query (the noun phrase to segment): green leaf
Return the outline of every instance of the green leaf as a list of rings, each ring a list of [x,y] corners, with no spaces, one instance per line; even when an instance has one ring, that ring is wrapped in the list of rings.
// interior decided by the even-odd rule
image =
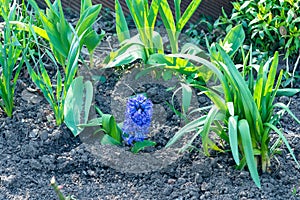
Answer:
[[[152,41],[154,46],[153,46],[156,50],[157,48],[157,53],[162,54],[164,54],[164,48],[162,38],[160,34],[158,32],[154,31],[153,34],[153,36]]]
[[[298,93],[300,92],[300,89],[298,88],[281,88],[283,89],[278,89],[276,95],[277,96],[285,96],[289,97],[293,96]]]
[[[86,46],[90,54],[92,53],[99,44],[105,35],[105,32],[103,31],[102,30],[101,34],[98,34],[95,30],[91,30],[88,34],[87,33],[83,39],[82,43]]]
[[[135,142],[132,148],[131,147],[131,151],[134,153],[137,153],[147,147],[155,146],[156,144],[157,143],[149,140],[143,140],[145,141]]]
[[[87,9],[92,6],[92,0],[81,0],[81,6],[80,13],[82,13]]]
[[[279,58],[278,56],[278,52],[275,52],[275,55],[274,55],[272,64],[269,72],[267,81],[265,87],[264,97],[265,96],[270,95],[272,93],[274,84],[275,82],[276,75]]]
[[[98,126],[102,126],[102,118],[100,117],[101,118],[96,118],[90,120],[90,122],[89,120],[87,124],[80,124],[77,126],[82,127],[91,127]]]
[[[258,108],[261,109],[261,100],[263,96],[264,83],[265,81],[264,76],[263,67],[262,65],[259,69],[254,90],[253,97],[255,101]],[[264,109],[263,107],[262,109]]]
[[[240,163],[238,147],[238,126],[237,128],[238,120],[238,116],[230,116],[229,119],[228,127],[228,131],[230,146],[233,157],[235,161],[236,165],[239,165]]]
[[[192,95],[192,91],[191,87],[190,87],[186,84],[181,83],[182,91],[182,105],[183,113],[185,114],[187,113],[191,103]]]
[[[245,34],[243,30],[242,25],[240,24],[231,29],[230,31],[226,36],[223,41],[223,45],[227,43],[228,44],[232,44],[231,47],[231,49],[228,54],[231,58],[235,53],[242,45],[245,39]]]
[[[92,29],[93,24],[95,23],[98,16],[100,12],[102,6],[103,5],[99,4],[97,5],[96,5],[86,8],[83,13],[80,13],[80,17],[76,25],[75,29],[79,37],[83,34],[90,31],[87,31],[85,30]]]
[[[119,66],[126,64],[132,63],[134,61],[138,59],[142,59],[142,60],[146,61],[146,55],[144,46],[136,44],[132,44],[134,45],[130,45],[125,51],[121,53],[116,57],[106,66],[107,68]],[[122,49],[123,48],[119,49],[122,50]]]
[[[122,144],[115,139],[109,135],[108,134],[104,134],[103,138],[101,140],[101,144],[104,145],[119,145]]]
[[[180,53],[184,54],[188,54],[198,56],[204,58],[208,60],[208,56],[205,51],[198,47],[198,45],[191,43],[187,43],[185,44],[181,47],[181,51]]]
[[[176,38],[176,28],[175,23],[172,12],[169,5],[167,0],[161,0],[161,4],[159,11],[161,18],[166,29],[170,43],[172,50],[173,53],[177,53],[178,51],[178,42]]]
[[[186,134],[192,131],[194,131],[201,128],[204,124],[207,116],[203,116],[201,117],[196,119],[190,122],[183,127],[170,139],[165,147],[167,148],[174,144],[175,143]]]
[[[180,32],[181,32],[184,27],[194,13],[198,7],[202,0],[192,0],[185,11],[182,15],[178,22],[176,26],[176,30]]]
[[[289,151],[292,157],[298,166],[299,168],[300,166],[300,165],[296,157],[295,156],[293,151],[286,138],[283,134],[277,127],[270,123],[265,123],[264,125],[271,128],[272,129],[276,132],[285,144]]]
[[[228,102],[226,103],[228,110],[229,114],[232,116],[234,116],[234,106],[233,102]]]
[[[108,114],[103,114],[102,117],[102,126],[106,133],[107,134],[109,135],[118,142],[121,143],[121,130],[116,122],[114,117],[112,115]]]
[[[148,16],[149,26],[152,28],[154,28],[155,24],[159,9],[161,1],[162,0],[152,0],[150,7],[149,13]]]
[[[173,72],[169,70],[164,70],[162,73],[163,80],[166,81],[171,80],[173,76]]]
[[[116,30],[119,42],[120,43],[124,41],[125,40],[130,38],[130,35],[126,19],[125,17],[120,3],[119,0],[115,0],[115,4],[116,20]]]
[[[75,137],[83,131],[83,128],[78,126],[80,124],[86,124],[88,120],[89,112],[91,106],[93,93],[93,89],[92,84],[90,81],[85,81],[87,82],[83,83],[83,77],[81,76],[73,80],[72,84],[71,84],[66,96],[65,100],[64,111],[64,122],[67,126],[72,132]]]
[[[67,58],[67,62],[65,70],[65,74],[66,74],[64,85],[65,85],[65,91],[67,91],[76,74],[78,67],[78,60],[80,53],[80,42],[79,44],[80,39],[75,34],[74,37],[71,43],[70,49],[69,49]]]
[[[274,104],[274,107],[276,107],[280,108],[284,110],[290,115],[291,115],[291,116],[296,122],[300,124],[300,120],[293,114],[289,108],[289,107],[282,103],[278,103]]]
[[[211,141],[209,137],[209,133],[211,129],[213,123],[219,111],[217,107],[215,106],[213,106],[210,110],[208,114],[207,115],[206,119],[204,123],[203,129],[200,134],[201,134],[202,139],[202,143],[203,149],[205,155],[209,155],[209,153],[208,151],[210,146]]]
[[[181,17],[181,0],[174,0],[175,14],[175,18],[176,22],[180,22],[179,21]]]
[[[243,119],[238,121],[238,129],[241,136],[242,145],[243,149],[245,155],[248,168],[251,176],[257,187],[261,188],[261,186],[258,173],[256,164],[254,156],[253,148],[251,138],[249,126],[247,120]]]
[[[12,25],[16,25],[18,30],[21,30],[29,32],[30,30],[30,26],[31,26],[33,31],[38,35],[43,38],[49,41],[49,38],[46,31],[43,29],[34,25],[30,24],[26,24],[22,22],[18,21],[10,21],[9,23]],[[1,22],[0,24],[2,24]]]
[[[228,80],[232,84],[236,91],[240,96],[240,104],[243,106],[244,110],[244,115],[251,127],[255,127],[255,133],[256,133],[255,137],[259,140],[262,135],[263,131],[263,126],[262,119],[255,102],[246,82],[238,70],[229,56],[223,49],[219,44],[215,44],[218,49],[220,54],[223,61],[224,62],[219,62],[219,66],[221,67],[225,74]]]

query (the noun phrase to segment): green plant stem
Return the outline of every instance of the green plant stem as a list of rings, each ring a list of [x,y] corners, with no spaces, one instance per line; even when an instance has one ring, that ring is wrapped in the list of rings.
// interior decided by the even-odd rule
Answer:
[[[93,54],[94,53],[90,53],[89,56],[90,64],[90,68],[93,68],[94,67]]]
[[[66,199],[62,192],[61,192],[59,187],[56,182],[54,176],[51,180],[51,183],[50,184],[54,190],[57,195],[59,199],[60,200],[65,200]]]

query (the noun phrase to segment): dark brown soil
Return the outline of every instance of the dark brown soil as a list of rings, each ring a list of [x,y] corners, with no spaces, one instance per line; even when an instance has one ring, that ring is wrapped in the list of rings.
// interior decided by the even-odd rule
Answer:
[[[78,199],[230,199],[300,199],[300,176],[299,169],[284,146],[281,155],[276,156],[273,160],[273,165],[271,173],[261,175],[262,188],[258,189],[250,178],[249,172],[236,170],[230,154],[220,154],[209,157],[203,156],[201,152],[194,151],[178,154],[174,151],[167,152],[162,148],[152,153],[142,152],[135,156],[126,150],[122,151],[109,147],[94,148],[81,137],[74,138],[66,126],[56,127],[52,112],[47,102],[38,92],[29,92],[28,88],[35,88],[24,71],[20,78],[16,93],[14,116],[10,119],[1,114],[0,121],[0,199],[57,199],[55,193],[49,185],[51,177],[55,176],[58,183],[62,185],[64,194],[72,194]],[[99,91],[95,97],[96,101],[105,112],[115,112],[118,106],[111,96],[117,97],[116,92],[122,90],[116,86],[124,75],[118,75],[114,73],[106,77],[106,81],[95,88]],[[283,130],[295,152],[296,157],[300,160],[300,139],[299,134],[300,126],[287,116],[282,119]],[[158,134],[173,134],[178,128],[178,118],[166,111],[165,121],[157,120],[158,126],[153,123],[152,132]],[[300,95],[292,97],[291,110],[299,117]],[[198,102],[209,103],[205,97],[199,97]],[[286,103],[289,99],[282,96],[279,100]],[[166,140],[165,136],[153,136],[157,139]],[[158,106],[162,103],[157,98]],[[167,94],[159,93],[157,97]],[[110,151],[113,156],[108,156]],[[120,117],[124,113],[120,111]]]

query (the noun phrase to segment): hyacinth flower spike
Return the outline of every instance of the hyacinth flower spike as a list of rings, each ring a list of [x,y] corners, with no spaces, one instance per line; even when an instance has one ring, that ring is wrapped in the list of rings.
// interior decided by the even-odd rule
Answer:
[[[148,136],[149,130],[151,123],[153,109],[153,105],[152,102],[143,95],[142,94],[138,94],[127,101],[127,105],[125,113],[125,119],[124,121],[122,130],[123,132],[122,136],[124,141],[129,145],[132,145],[134,141],[135,142],[140,142],[145,140]]]

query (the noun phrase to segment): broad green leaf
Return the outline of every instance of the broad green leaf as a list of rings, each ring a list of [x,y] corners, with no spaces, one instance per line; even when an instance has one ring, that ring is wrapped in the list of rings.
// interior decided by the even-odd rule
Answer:
[[[93,24],[95,23],[98,16],[100,12],[102,6],[103,5],[99,4],[86,8],[83,13],[80,13],[80,17],[76,25],[75,29],[79,37],[86,32],[87,29],[91,29]]]
[[[281,84],[282,79],[283,75],[283,70],[281,70],[277,79],[277,82],[274,89],[272,94],[271,95],[269,102],[268,107],[269,108],[273,106],[273,103],[275,99],[277,92]]]
[[[88,120],[89,112],[91,106],[92,100],[93,90],[92,83],[89,81],[83,82],[83,77],[81,76],[73,80],[67,92],[66,99],[65,97],[64,114],[64,121],[67,126],[72,132],[75,137],[82,132],[83,128],[77,125],[82,124],[86,124]]]
[[[119,42],[120,43],[124,41],[125,40],[130,38],[130,35],[126,19],[125,18],[122,8],[120,4],[119,0],[115,0],[115,4],[116,20],[116,30]]]
[[[59,70],[57,72],[57,76],[56,91],[56,99],[59,101],[61,97],[63,98],[61,93],[63,88],[63,86],[61,74]]]
[[[105,32],[103,31],[102,30],[101,34],[98,34],[95,30],[91,30],[88,34],[87,33],[83,39],[83,42],[82,42],[87,48],[90,54],[92,53],[99,44],[105,35]]]
[[[250,132],[249,125],[247,121],[248,120],[243,119],[238,121],[238,128],[241,138],[242,143],[243,151],[244,152],[248,168],[251,176],[257,187],[261,188],[261,186],[257,169],[257,166],[255,161],[253,149]]]
[[[86,123],[88,121],[90,108],[91,108],[93,97],[93,86],[91,82],[92,81],[86,81],[84,84],[85,92],[85,96],[84,113],[84,122]]]
[[[147,12],[146,11],[144,5],[144,0],[134,0],[136,1],[130,0],[125,0],[126,3],[132,17],[136,27],[138,30],[139,31],[143,29],[144,27],[144,23],[145,21],[143,13]]]
[[[114,139],[120,143],[121,143],[121,130],[116,122],[114,117],[112,115],[108,114],[103,114],[102,117],[102,126],[106,133],[107,134],[111,136]]]
[[[228,102],[226,103],[228,111],[231,116],[234,116],[234,106],[233,102]]]
[[[175,14],[175,18],[176,22],[180,22],[179,21],[181,17],[181,0],[174,0]]]
[[[238,120],[238,116],[230,116],[229,118],[228,129],[229,141],[232,154],[236,164],[239,165],[240,163],[238,147],[238,126],[237,128]]]
[[[264,83],[265,79],[264,81],[264,76],[263,67],[260,67],[259,70],[257,77],[255,86],[254,90],[253,97],[255,101],[257,106],[260,109],[264,109],[261,106],[261,99],[263,95]]]
[[[92,6],[92,0],[81,0],[81,6],[80,13],[82,13],[87,9]]]
[[[244,33],[242,25],[240,24],[231,29],[229,33],[227,34],[222,43],[225,44],[230,44],[231,46],[230,45],[231,50],[228,53],[231,58],[235,53],[242,45],[245,39],[245,33]]]
[[[165,70],[162,72],[162,76],[164,81],[168,81],[171,80],[173,76],[173,72],[169,70]]]
[[[153,36],[152,41],[154,46],[152,47],[156,49],[157,49],[157,53],[162,54],[164,54],[164,48],[162,38],[160,34],[158,32],[154,31],[153,34]]]
[[[101,118],[96,118],[89,120],[87,124],[80,124],[77,126],[82,127],[91,127],[98,126],[102,126],[102,118],[100,117]]]
[[[74,35],[67,58],[67,62],[65,70],[65,74],[66,74],[64,85],[65,85],[65,91],[67,91],[69,86],[73,80],[76,74],[78,67],[78,60],[80,52],[80,42],[79,44],[80,39],[75,35]]]
[[[209,56],[207,55],[205,51],[200,48],[199,47],[198,45],[191,43],[188,43],[184,44],[181,48],[181,52],[179,53],[184,54],[188,54],[198,56],[205,59],[207,58],[207,61]]]
[[[140,45],[136,44],[137,45],[130,45],[126,50],[126,51],[115,58],[106,66],[107,68],[119,66],[126,64],[128,64],[138,59],[142,59],[142,60],[146,61],[146,56],[144,47]]]

